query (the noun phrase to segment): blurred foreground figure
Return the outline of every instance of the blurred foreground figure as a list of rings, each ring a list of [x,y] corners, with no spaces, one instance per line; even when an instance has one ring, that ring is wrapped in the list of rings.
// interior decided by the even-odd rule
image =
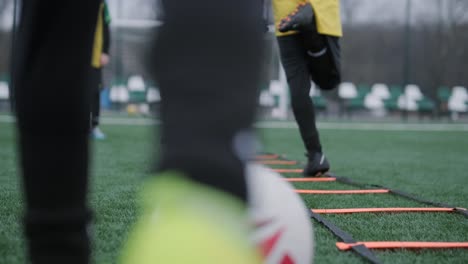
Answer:
[[[324,90],[334,89],[341,82],[339,38],[342,34],[339,5],[339,0],[316,0],[312,1],[296,0],[272,0],[275,18],[276,32],[280,50],[281,60],[286,73],[291,95],[291,105],[307,152],[308,162],[304,170],[304,176],[318,176],[330,169],[330,165],[323,152],[316,126],[314,105],[309,95],[311,86],[311,80],[320,88]]]
[[[154,53],[150,56],[162,98],[161,114],[163,143],[158,168],[159,173],[145,184],[142,194],[144,212],[133,229],[122,257],[123,264],[145,263],[221,263],[244,264],[257,263],[259,259],[253,245],[249,242],[249,227],[246,214],[247,190],[244,174],[246,162],[253,153],[253,136],[252,125],[257,103],[263,42],[262,1],[244,0],[229,1],[209,0],[198,1],[190,0],[163,0],[164,25],[159,29]]]
[[[146,182],[142,192],[143,211],[122,253],[121,263],[144,263],[259,263],[257,252],[249,242],[249,228],[246,215],[247,194],[244,173],[245,160],[249,158],[252,136],[251,128],[255,112],[262,45],[261,1],[169,0],[163,2],[165,13],[165,24],[160,30],[152,59],[163,99],[162,113],[164,144],[157,174]],[[25,195],[25,229],[29,258],[32,264],[43,263],[89,263],[90,253],[88,226],[90,214],[87,204],[89,119],[91,97],[90,72],[93,44],[100,3],[96,0],[70,1],[56,1],[24,0],[22,6],[16,53],[14,57],[14,78],[21,173]]]

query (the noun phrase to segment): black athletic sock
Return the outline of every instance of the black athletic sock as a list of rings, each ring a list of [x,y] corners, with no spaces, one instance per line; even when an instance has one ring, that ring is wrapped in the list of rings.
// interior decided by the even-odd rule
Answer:
[[[165,0],[163,4],[165,11],[165,22],[159,31],[155,55],[151,57],[156,64],[155,71],[162,98],[162,132],[164,138],[159,165],[160,170],[180,170],[194,180],[219,189],[246,200],[247,194],[244,173],[244,158],[242,152],[252,144],[251,130],[255,112],[259,84],[262,48],[262,9],[261,1],[242,0],[221,2],[214,0],[199,1],[187,0]],[[219,10],[218,14],[207,10]]]

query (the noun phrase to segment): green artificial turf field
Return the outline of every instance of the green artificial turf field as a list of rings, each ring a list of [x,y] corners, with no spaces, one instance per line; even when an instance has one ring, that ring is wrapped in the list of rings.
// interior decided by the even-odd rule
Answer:
[[[468,133],[461,131],[381,131],[321,129],[322,142],[335,174],[349,177],[359,182],[379,184],[418,195],[424,198],[461,207],[468,207]],[[148,126],[106,125],[102,129],[108,134],[108,140],[93,144],[95,149],[90,203],[95,212],[94,223],[94,257],[96,263],[114,263],[130,224],[135,220],[136,212],[135,193],[142,177],[150,166],[151,141],[151,131]],[[356,240],[365,241],[379,240],[434,241],[468,241],[468,219],[456,214],[444,213],[404,213],[394,214],[324,215],[324,217],[351,234]],[[0,122],[0,262],[9,264],[24,263],[24,243],[21,236],[21,203],[15,158],[14,132],[12,124]],[[387,194],[368,194],[364,195],[302,195],[310,208],[329,208],[413,206],[419,207],[424,205]],[[373,251],[385,263],[468,263],[468,250],[426,250],[412,251],[396,250],[392,251]],[[289,159],[304,161],[303,150],[297,129],[259,129],[266,151],[284,155]],[[336,238],[328,231],[315,222],[316,263],[366,263],[354,253],[338,251],[335,246]],[[352,189],[352,187],[334,182],[298,183],[293,185],[303,189]],[[288,168],[297,166],[283,166],[274,167]]]

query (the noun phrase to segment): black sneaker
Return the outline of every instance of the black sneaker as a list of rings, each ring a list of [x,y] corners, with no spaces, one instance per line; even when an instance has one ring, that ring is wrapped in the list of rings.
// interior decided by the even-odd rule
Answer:
[[[299,30],[303,29],[310,30],[315,30],[314,12],[312,7],[310,3],[305,2],[298,5],[296,9],[285,18],[282,19],[278,27],[278,30],[283,33],[292,30]]]
[[[305,155],[308,157],[308,162],[303,172],[304,176],[318,177],[329,171],[330,167],[330,165],[325,155],[319,152],[317,152],[313,154],[310,153]]]

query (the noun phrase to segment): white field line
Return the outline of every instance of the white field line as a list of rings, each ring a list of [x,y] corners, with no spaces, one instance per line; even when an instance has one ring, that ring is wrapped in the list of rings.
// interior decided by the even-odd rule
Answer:
[[[429,131],[468,131],[468,124],[415,124],[393,123],[364,123],[332,122],[318,122],[317,126],[319,129],[330,130],[353,130],[376,131],[422,131],[420,132]],[[256,127],[261,128],[290,129],[297,129],[298,127],[295,122],[278,122],[273,121],[271,122],[260,122],[256,123]]]
[[[422,132],[429,131],[468,131],[468,124],[415,124],[393,123],[363,123],[333,122],[319,122],[317,125],[319,129],[328,130],[351,130],[374,131],[418,131]],[[148,126],[161,123],[160,121],[149,118],[129,118],[103,117],[100,123],[107,125],[125,125]],[[287,129],[296,129],[298,128],[296,123],[291,121],[261,121],[254,124],[258,128]],[[14,123],[14,118],[10,115],[0,115],[0,123]]]

